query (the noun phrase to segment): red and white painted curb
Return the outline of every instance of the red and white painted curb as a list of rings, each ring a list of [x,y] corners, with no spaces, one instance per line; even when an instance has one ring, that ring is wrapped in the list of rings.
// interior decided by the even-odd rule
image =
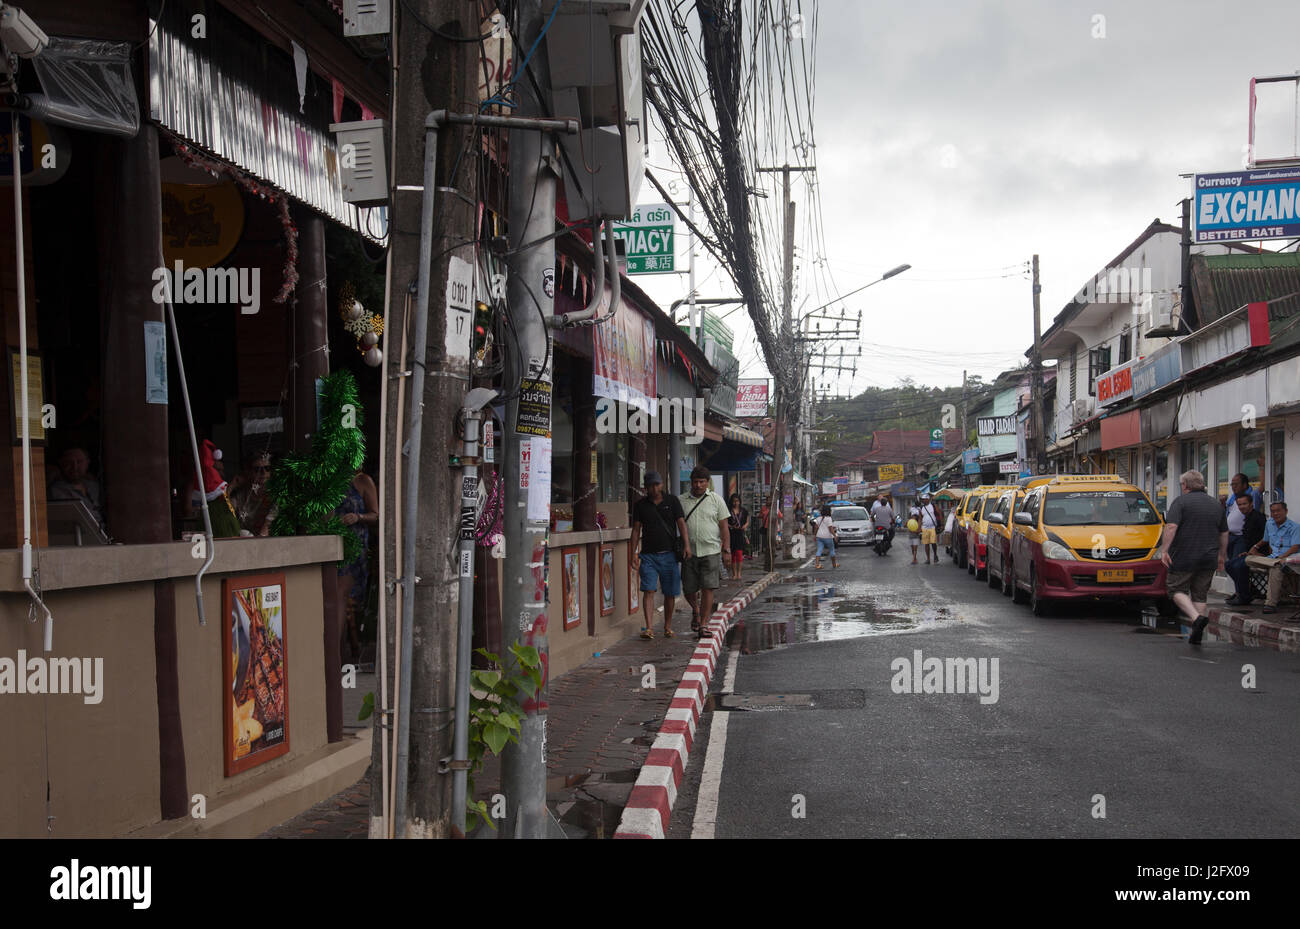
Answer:
[[[664,837],[693,741],[723,640],[736,615],[781,575],[773,571],[713,612],[708,624],[712,636],[699,642],[671,702],[669,710],[631,792],[614,837],[660,839]]]
[[[1225,636],[1233,643],[1274,649],[1292,653],[1300,653],[1300,626],[1283,624],[1234,612],[1228,609],[1213,608],[1209,610],[1210,628]]]

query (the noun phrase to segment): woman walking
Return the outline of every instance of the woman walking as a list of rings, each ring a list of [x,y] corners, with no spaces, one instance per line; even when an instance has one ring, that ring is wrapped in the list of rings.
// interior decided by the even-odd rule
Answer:
[[[836,531],[834,524],[829,501],[825,501],[820,508],[819,515],[816,524],[816,541],[817,545],[815,569],[822,569],[822,556],[824,551],[830,555],[832,568],[838,568],[835,546]]]
[[[729,516],[728,523],[731,545],[732,575],[737,581],[741,580],[744,554],[747,541],[747,534],[750,524],[750,516],[747,509],[743,505],[739,494],[733,493],[729,499]]]

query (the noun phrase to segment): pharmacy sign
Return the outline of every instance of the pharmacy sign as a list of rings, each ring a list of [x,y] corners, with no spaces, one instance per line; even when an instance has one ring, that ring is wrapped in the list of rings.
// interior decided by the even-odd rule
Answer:
[[[633,212],[629,221],[613,223],[615,237],[625,242],[627,264],[626,274],[650,273],[671,273],[675,271],[675,255],[674,234],[675,214],[670,204],[639,205]]]

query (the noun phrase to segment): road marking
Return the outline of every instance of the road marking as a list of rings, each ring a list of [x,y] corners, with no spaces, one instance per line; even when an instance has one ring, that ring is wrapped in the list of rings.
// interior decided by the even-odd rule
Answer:
[[[728,720],[731,713],[723,712],[714,714],[711,724],[706,754],[691,835],[691,839],[714,839],[717,820],[722,768],[724,759]],[[733,692],[739,649],[731,649],[723,683],[723,692]]]
[[[1219,663],[1218,661],[1188,656],[1177,656],[1182,660],[1188,660],[1203,663],[1210,663],[1215,664]]]

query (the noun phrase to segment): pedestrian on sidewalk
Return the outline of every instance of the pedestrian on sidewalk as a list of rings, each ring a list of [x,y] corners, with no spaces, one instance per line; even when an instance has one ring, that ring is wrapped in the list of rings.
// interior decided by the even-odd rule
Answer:
[[[733,493],[729,499],[729,510],[728,525],[731,547],[731,553],[732,575],[738,582],[742,580],[743,562],[746,546],[746,533],[750,526],[750,517],[749,512],[743,505],[739,493]]]
[[[817,543],[815,569],[822,569],[822,554],[828,551],[833,569],[838,567],[835,545],[837,538],[837,531],[834,525],[832,509],[829,505],[829,501],[824,501],[821,505],[816,523],[816,545]]]
[[[644,620],[641,638],[653,639],[654,594],[657,589],[662,591],[664,615],[664,637],[675,637],[671,625],[676,598],[681,592],[681,577],[677,543],[682,542],[682,558],[690,558],[692,554],[681,504],[677,496],[663,493],[662,477],[656,472],[650,471],[645,474],[646,495],[633,506],[631,544],[633,567],[638,571]]]
[[[1188,640],[1190,644],[1200,644],[1204,629],[1208,623],[1207,606],[1208,594],[1216,569],[1221,571],[1225,567],[1228,538],[1226,514],[1217,501],[1205,492],[1205,479],[1199,471],[1191,470],[1180,477],[1181,492],[1168,509],[1162,540],[1161,559],[1168,569],[1167,590],[1174,603],[1193,625]]]
[[[1249,567],[1246,563],[1247,554],[1264,538],[1267,519],[1264,513],[1254,507],[1253,498],[1246,492],[1237,496],[1234,502],[1236,512],[1240,518],[1237,522],[1239,530],[1235,540],[1232,532],[1233,520],[1228,519],[1229,533],[1229,557],[1225,567],[1226,572],[1234,582],[1235,595],[1227,599],[1226,604],[1235,607],[1245,607],[1251,603],[1255,595],[1251,587]]]
[[[704,466],[696,466],[691,473],[691,491],[683,505],[688,545],[693,557],[686,557],[682,564],[682,583],[683,591],[694,612],[692,627],[701,639],[709,637],[708,623],[713,611],[715,590],[720,586],[722,559],[730,557],[730,537],[727,506],[720,496],[709,489],[710,473]]]
[[[1300,525],[1288,518],[1288,508],[1284,502],[1276,501],[1270,505],[1270,519],[1266,525],[1265,537],[1248,551],[1246,559],[1247,567],[1267,572],[1268,588],[1264,614],[1276,613],[1283,592],[1295,597],[1300,586],[1294,566],[1287,564],[1286,559],[1300,551]],[[1262,553],[1266,547],[1269,554]]]

